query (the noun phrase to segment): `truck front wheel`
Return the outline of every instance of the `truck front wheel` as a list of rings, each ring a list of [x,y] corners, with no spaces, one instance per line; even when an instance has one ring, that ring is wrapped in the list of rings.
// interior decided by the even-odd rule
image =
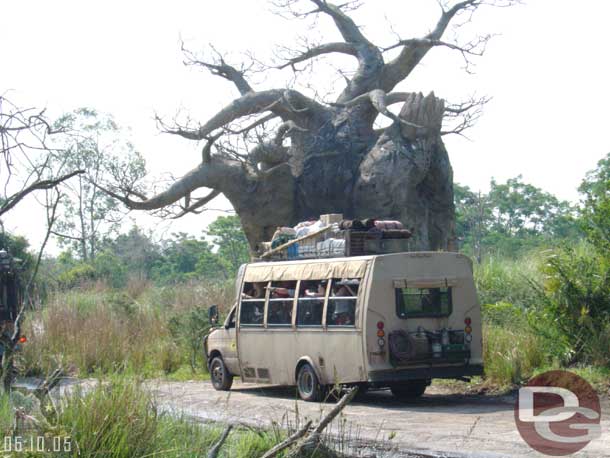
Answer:
[[[233,376],[229,372],[221,357],[217,356],[212,359],[209,366],[210,376],[213,387],[217,390],[222,391],[227,391],[231,388],[233,380]]]

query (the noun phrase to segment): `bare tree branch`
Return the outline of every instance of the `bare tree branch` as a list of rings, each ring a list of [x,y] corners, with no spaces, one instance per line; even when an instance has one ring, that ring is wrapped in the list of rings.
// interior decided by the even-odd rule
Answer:
[[[163,130],[167,133],[178,135],[190,140],[202,140],[207,139],[209,135],[217,129],[223,128],[233,121],[248,116],[269,111],[285,120],[300,121],[306,123],[316,118],[316,114],[322,115],[329,110],[322,105],[294,90],[273,89],[259,92],[251,92],[235,100],[198,128],[179,127],[170,127],[159,118],[157,120]]]
[[[166,207],[175,203],[199,188],[204,187],[213,189],[222,192],[226,189],[236,189],[241,186],[245,178],[245,172],[239,162],[216,156],[211,157],[209,162],[201,164],[173,183],[164,191],[150,198],[142,200],[133,200],[130,196],[130,189],[112,189],[99,183],[93,183],[96,187],[125,204],[128,208],[136,210],[154,210]],[[217,196],[209,194],[210,199]]]
[[[288,59],[285,63],[276,67],[279,69],[283,69],[290,66],[294,68],[295,64],[323,55],[334,53],[340,53],[350,55],[357,57],[358,53],[356,47],[350,43],[340,42],[336,42],[332,43],[327,43],[312,47],[308,49],[296,56]]]
[[[29,185],[28,187],[21,191],[8,197],[4,203],[0,207],[0,216],[12,209],[24,198],[29,194],[37,190],[47,190],[56,187],[61,183],[77,175],[85,173],[83,170],[77,170],[54,179],[42,180],[37,181]]]
[[[445,128],[441,131],[441,135],[456,134],[464,136],[464,131],[472,127],[478,120],[481,116],[485,105],[490,102],[491,98],[487,97],[476,98],[474,96],[466,101],[460,103],[448,105],[445,109]]]
[[[213,62],[207,62],[197,58],[193,52],[185,48],[184,42],[182,42],[181,49],[185,56],[184,64],[188,66],[201,66],[208,69],[212,74],[223,78],[234,83],[234,84],[242,96],[253,91],[251,86],[245,77],[245,69],[243,68],[239,70],[232,66],[226,63],[221,53],[216,50],[212,45],[211,48],[215,55]]]
[[[465,46],[453,45],[440,40],[455,16],[464,11],[473,11],[482,5],[507,6],[518,2],[518,0],[466,0],[457,3],[448,9],[442,9],[442,13],[434,29],[424,37],[419,39],[404,40],[400,54],[393,60],[385,64],[381,76],[380,87],[388,93],[412,72],[429,50],[435,46],[445,46],[460,51],[465,58],[468,50],[475,55],[482,49],[490,36],[485,36],[480,39],[480,43],[474,42]]]
[[[194,203],[190,203],[190,195],[185,196],[185,205],[181,207],[181,212],[176,215],[172,216],[172,219],[176,219],[180,218],[189,213],[198,214],[205,210],[198,210],[202,207],[223,193],[219,192],[221,191],[213,190],[207,196],[197,199],[196,199]]]

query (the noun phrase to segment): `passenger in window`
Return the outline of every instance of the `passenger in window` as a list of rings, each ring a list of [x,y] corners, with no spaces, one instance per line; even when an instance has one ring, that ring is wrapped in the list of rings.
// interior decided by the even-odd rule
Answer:
[[[333,325],[343,326],[354,325],[354,305],[355,305],[352,301],[342,300],[338,300],[333,313],[332,320]]]
[[[284,301],[280,301],[278,302],[271,302],[270,305],[268,322],[271,324],[290,324],[292,321],[291,316],[292,310],[292,306]]]
[[[328,325],[345,326],[350,326],[355,324],[355,309],[357,293],[360,281],[357,279],[338,279],[333,281],[331,299],[332,305],[334,305],[332,312],[328,318]]]
[[[277,286],[273,286],[267,287],[270,289],[272,298],[291,298],[295,296],[294,282],[282,282]]]
[[[244,288],[242,294],[242,298],[247,299],[260,299],[264,298],[264,289],[263,284],[259,283],[245,283]]]
[[[318,282],[313,282],[315,287],[307,288],[306,287],[305,294],[308,297],[324,297],[326,293],[326,288],[327,282],[326,280],[322,280]]]
[[[352,280],[348,279],[342,279],[333,283],[333,296],[340,297],[356,297],[360,281],[357,279]]]

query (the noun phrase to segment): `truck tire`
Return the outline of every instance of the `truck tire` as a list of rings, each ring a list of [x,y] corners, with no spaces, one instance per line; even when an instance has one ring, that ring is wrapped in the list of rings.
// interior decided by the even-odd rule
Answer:
[[[323,388],[320,384],[317,376],[310,364],[306,363],[299,368],[297,376],[297,388],[300,398],[308,402],[318,402],[322,400],[323,394]]]
[[[425,392],[426,388],[430,383],[426,380],[413,380],[409,381],[396,384],[392,385],[390,388],[392,393],[397,399],[402,400],[412,400],[422,396]]]
[[[231,388],[233,381],[233,376],[229,372],[221,357],[218,356],[213,358],[209,365],[209,369],[211,381],[213,386],[216,390],[223,391],[227,391]]]

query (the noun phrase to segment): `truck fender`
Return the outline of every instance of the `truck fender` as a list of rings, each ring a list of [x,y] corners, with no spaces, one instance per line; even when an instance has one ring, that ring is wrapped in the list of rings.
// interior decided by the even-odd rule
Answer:
[[[313,369],[316,374],[321,385],[328,384],[324,377],[322,372],[319,367],[310,356],[303,356],[299,358],[295,367],[294,376],[294,382],[296,385],[296,381],[298,369],[304,363],[308,363]]]

